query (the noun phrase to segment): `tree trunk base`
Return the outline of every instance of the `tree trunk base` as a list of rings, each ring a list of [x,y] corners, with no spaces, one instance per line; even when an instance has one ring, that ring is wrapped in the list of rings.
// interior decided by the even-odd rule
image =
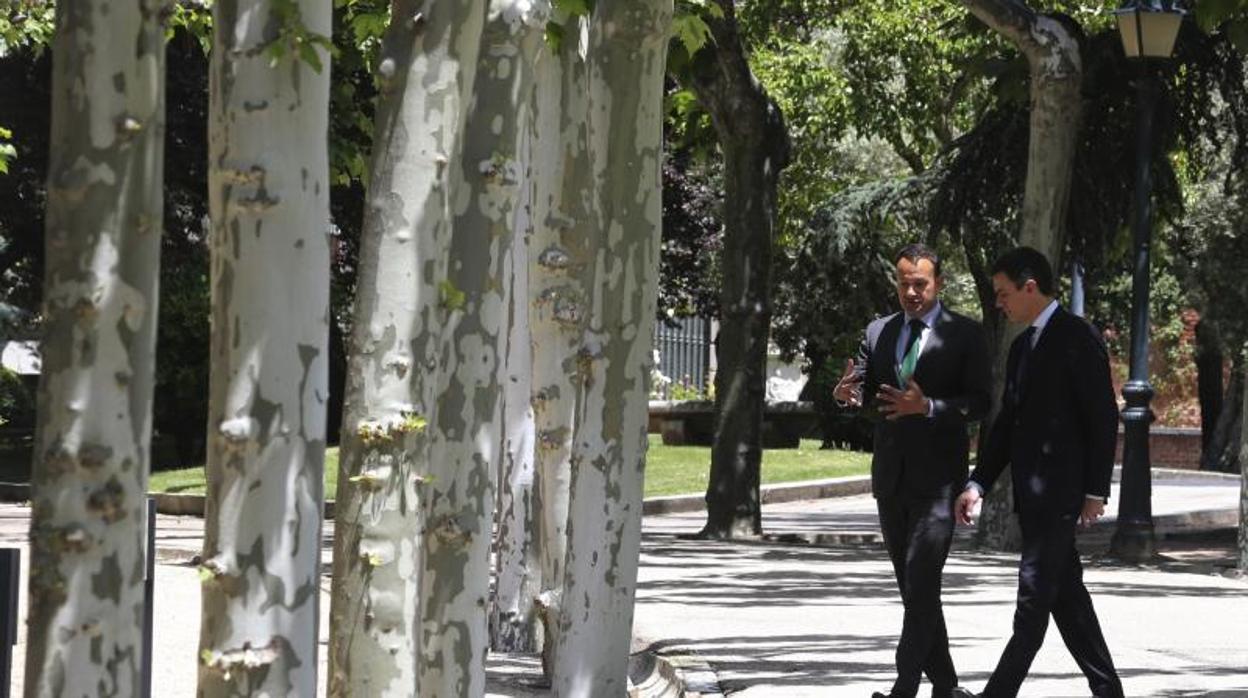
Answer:
[[[758,541],[763,539],[763,533],[761,529],[755,527],[751,521],[736,521],[726,525],[720,525],[708,523],[696,534],[689,536],[679,536],[679,538],[701,540],[725,540],[748,541]]]

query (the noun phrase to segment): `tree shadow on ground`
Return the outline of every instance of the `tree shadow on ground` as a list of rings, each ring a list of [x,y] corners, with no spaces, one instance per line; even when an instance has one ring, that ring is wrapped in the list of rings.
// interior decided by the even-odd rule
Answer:
[[[663,578],[642,578],[638,585],[638,603],[670,604],[697,608],[708,617],[790,608],[889,607],[899,614],[901,605],[893,576],[884,551],[875,546],[827,547],[685,540],[648,533],[643,546],[642,565]],[[762,628],[753,637],[747,623],[740,634],[664,640],[655,647],[690,652],[707,661],[719,677],[722,691],[729,694],[757,686],[769,689],[829,688],[878,683],[883,690],[893,681],[892,659],[898,633],[775,634]],[[944,606],[976,606],[985,604],[985,589],[995,596],[993,603],[1012,602],[1017,581],[1017,554],[955,551],[956,562],[944,571]],[[1226,599],[1248,598],[1248,586],[1202,585],[1175,575],[1145,582],[1109,579],[1100,574],[1087,583],[1094,597]],[[1119,670],[1125,681],[1164,677],[1221,678],[1243,676],[1243,667],[1208,663],[1201,657],[1175,656],[1177,669],[1163,666],[1124,666]],[[959,671],[964,685],[982,686],[987,680],[994,656],[978,671]],[[1035,671],[1028,680],[1069,680],[1080,675],[1073,661],[1068,671]],[[1244,690],[1206,689],[1167,695],[1248,696],[1248,680]],[[986,638],[952,637],[953,648],[980,646]],[[877,662],[861,658],[871,653],[886,659]],[[1108,571],[1092,564],[1093,572]]]

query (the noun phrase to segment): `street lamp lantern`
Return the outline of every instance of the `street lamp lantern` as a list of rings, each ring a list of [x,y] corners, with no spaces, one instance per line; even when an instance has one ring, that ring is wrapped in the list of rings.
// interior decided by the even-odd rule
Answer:
[[[1126,0],[1115,14],[1125,53],[1128,58],[1156,58],[1165,59],[1170,57],[1185,13],[1176,0]]]
[[[1132,318],[1129,378],[1122,390],[1126,405],[1122,413],[1124,428],[1123,462],[1117,528],[1111,543],[1111,552],[1126,561],[1141,562],[1151,559],[1156,548],[1151,508],[1151,464],[1149,452],[1149,429],[1154,417],[1150,407],[1153,392],[1148,373],[1150,265],[1152,222],[1151,174],[1154,140],[1154,119],[1161,83],[1155,63],[1170,57],[1184,13],[1175,0],[1126,0],[1116,14],[1126,57],[1140,60],[1140,75],[1138,81],[1136,164],[1132,228],[1133,248]]]

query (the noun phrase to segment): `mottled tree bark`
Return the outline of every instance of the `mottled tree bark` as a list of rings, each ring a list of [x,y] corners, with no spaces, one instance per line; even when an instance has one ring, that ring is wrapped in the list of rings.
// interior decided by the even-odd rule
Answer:
[[[553,655],[556,646],[567,549],[572,444],[580,366],[578,358],[587,315],[586,286],[591,270],[589,251],[592,202],[595,191],[587,139],[589,108],[588,68],[585,63],[586,20],[570,18],[562,45],[539,72],[535,91],[534,124],[537,130],[534,166],[545,175],[533,180],[533,235],[530,246],[530,330],[535,351],[533,357],[533,403],[536,431],[536,478],[535,503],[538,513],[536,540],[541,571],[539,611],[543,637],[543,666],[548,677],[553,671]]]
[[[207,473],[199,684],[199,696],[315,694],[328,357],[329,287],[328,133],[329,55],[323,48],[313,48],[323,65],[318,72],[289,40],[292,33],[329,37],[330,0],[300,0],[286,7],[272,0],[219,0],[214,7],[214,43],[210,67],[209,150],[209,200],[212,264],[212,320]]]
[[[512,220],[520,175],[514,136],[516,98],[510,81],[528,68],[517,63],[516,51],[482,41],[476,86],[463,147],[462,182],[451,181],[456,208],[449,254],[449,267],[440,310],[444,325],[440,333],[437,369],[437,407],[431,425],[421,574],[419,682],[420,696],[482,696],[485,688],[484,664],[488,647],[487,609],[495,475],[501,459],[504,351],[508,338],[506,316],[509,310],[507,264],[512,252]],[[494,4],[488,24],[491,42],[500,38],[496,31],[528,33],[526,22],[545,22],[527,13],[529,2]],[[506,140],[499,137],[510,125],[513,135]]]
[[[539,57],[548,65],[552,58],[543,37],[551,9],[548,0],[494,0],[487,21],[478,71],[476,105],[469,121],[470,144],[464,157],[469,168],[481,159],[496,163],[499,175],[487,183],[497,202],[486,212],[493,226],[510,237],[510,252],[503,260],[505,346],[502,351],[503,402],[502,432],[496,512],[495,581],[490,608],[490,649],[505,652],[535,652],[541,637],[536,619],[536,601],[541,587],[541,569],[536,545],[537,511],[535,504],[535,425],[532,401],[532,351],[529,328],[529,238],[533,231],[533,178],[550,174],[535,168],[533,154],[537,134],[533,124],[536,73]]]
[[[588,321],[582,344],[573,447],[568,545],[552,685],[556,696],[606,698],[625,695],[639,549],[652,333],[656,312],[661,214],[662,97],[668,29],[673,11],[672,0],[602,0],[596,4],[590,20],[587,64],[590,104],[587,135],[595,192],[591,217],[586,222],[593,281],[587,288]]]
[[[27,696],[135,695],[139,691],[142,648],[145,504],[149,459],[162,204],[165,50],[160,2],[80,0],[58,3],[53,48],[52,115],[47,207],[43,313],[45,324],[33,470],[28,629],[25,690]]]
[[[1037,13],[1020,0],[961,0],[970,11],[992,29],[1014,44],[1029,62],[1031,91],[1028,166],[1018,244],[1035,248],[1045,254],[1055,271],[1062,269],[1061,256],[1066,237],[1065,229],[1071,178],[1081,119],[1082,60],[1077,26],[1073,22]],[[1014,515],[1008,468],[984,501],[976,535],[978,545],[1015,551],[1021,544],[1021,536]],[[999,408],[998,401],[1004,385],[1008,346],[1023,328],[1009,323],[1006,327],[994,358],[993,408],[980,433],[987,434]]]
[[[416,696],[427,689],[417,682],[423,643],[421,600],[426,499],[431,496],[430,433],[439,418],[437,373],[441,364],[441,335],[451,313],[462,313],[460,291],[449,284],[447,266],[454,212],[464,189],[462,162],[464,125],[475,76],[486,3],[482,0],[396,0],[377,66],[381,86],[364,223],[347,381],[335,531],[331,619],[329,695],[334,696]],[[460,666],[479,661],[479,657],[449,656],[444,660]]]
[[[777,213],[777,187],[780,174],[789,161],[791,144],[780,110],[751,72],[737,28],[734,0],[717,0],[724,17],[707,19],[713,37],[695,59],[692,86],[700,102],[711,116],[724,158],[724,246],[721,262],[722,276],[720,331],[716,340],[717,370],[715,377],[716,414],[707,497],[707,521],[700,535],[713,538],[757,537],[762,531],[759,493],[763,410],[765,406],[766,360],[772,307],[771,298],[772,247]]]

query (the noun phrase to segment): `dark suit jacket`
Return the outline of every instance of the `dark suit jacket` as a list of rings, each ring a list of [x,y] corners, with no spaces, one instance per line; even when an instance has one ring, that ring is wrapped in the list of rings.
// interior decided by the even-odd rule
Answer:
[[[942,306],[916,365],[914,380],[932,401],[933,416],[909,415],[893,421],[882,419],[876,421],[872,465],[872,490],[876,497],[903,496],[943,496],[964,486],[968,468],[968,424],[982,418],[989,408],[991,378],[985,334],[980,324]],[[870,322],[856,363],[864,373],[863,398],[868,406],[882,383],[897,386],[896,355],[897,341],[906,319],[902,312]]]
[[[1115,453],[1118,412],[1111,381],[1106,348],[1098,332],[1087,322],[1059,307],[1049,320],[1029,358],[1021,386],[1014,385],[1021,346],[1021,336],[1012,344],[1007,365],[1007,382],[1000,412],[981,452],[981,460],[971,478],[987,491],[1008,463],[1012,468],[1012,483],[1017,511],[1048,511],[1067,514],[1080,512],[1087,494],[1108,497]],[[1016,387],[1022,395],[1017,404],[1010,397]]]

